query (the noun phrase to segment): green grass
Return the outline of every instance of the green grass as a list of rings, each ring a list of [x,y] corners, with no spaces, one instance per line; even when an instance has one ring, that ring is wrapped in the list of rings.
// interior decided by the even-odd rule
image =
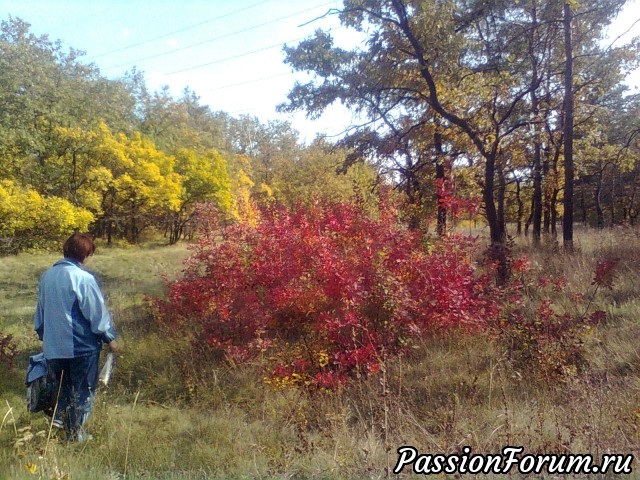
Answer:
[[[552,383],[524,365],[516,368],[506,359],[503,346],[485,334],[471,335],[453,332],[425,340],[409,356],[387,363],[385,376],[356,379],[352,385],[338,392],[307,392],[289,389],[277,390],[264,383],[265,365],[260,363],[231,367],[202,358],[179,357],[175,353],[185,351],[180,341],[165,337],[144,308],[144,295],[163,295],[162,274],[177,275],[188,252],[186,246],[100,249],[87,266],[97,273],[123,338],[124,350],[109,388],[99,392],[89,427],[95,438],[86,445],[68,445],[53,436],[49,441],[46,417],[25,412],[23,379],[27,356],[40,348],[31,324],[39,275],[58,258],[52,254],[25,254],[0,260],[0,331],[16,336],[21,356],[13,370],[0,369],[0,479],[56,478],[89,479],[143,478],[182,480],[212,478],[317,479],[386,478],[386,469],[395,466],[397,447],[411,445],[426,453],[452,453],[466,445],[484,453],[498,453],[505,445],[522,445],[531,453],[640,453],[640,346],[639,298],[640,250],[637,232],[627,230],[614,232],[579,232],[577,254],[568,257],[549,250],[530,252],[525,240],[517,241],[516,250],[527,252],[541,271],[566,274],[569,283],[566,294],[554,299],[560,308],[573,308],[568,296],[589,289],[597,258],[616,254],[622,259],[614,290],[598,290],[593,306],[607,311],[607,320],[585,337],[586,369]],[[35,476],[26,471],[29,463],[38,467]]]

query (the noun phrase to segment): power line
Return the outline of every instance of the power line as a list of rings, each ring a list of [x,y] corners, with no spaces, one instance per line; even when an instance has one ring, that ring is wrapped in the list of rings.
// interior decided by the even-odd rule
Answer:
[[[250,31],[275,23],[282,20],[286,19],[308,12],[310,8],[306,8],[291,14],[287,15],[259,24],[212,38],[207,40],[169,51],[170,52],[164,52],[139,59],[123,63],[102,68],[102,70],[108,70],[134,64],[144,61],[172,54],[219,40]],[[321,4],[311,8],[312,9],[325,6],[336,3],[334,1]]]
[[[164,74],[167,76],[173,75],[213,65],[240,58],[265,51],[282,46],[284,44],[276,44],[256,50],[219,59],[209,62],[182,69]],[[291,40],[296,42],[298,40]]]
[[[165,75],[172,75],[188,71],[197,69],[216,64],[223,63],[227,61],[233,60],[275,48],[281,47],[290,42],[295,42],[307,38],[304,36],[289,41],[272,45],[255,50],[218,59],[205,63],[186,68],[180,70],[169,72]]]
[[[133,48],[161,39],[199,27],[203,25],[208,24],[250,9],[262,4],[269,3],[270,0],[262,1],[253,4],[217,17],[194,24],[175,31],[170,32],[165,34],[130,45],[124,47],[99,54],[92,57],[94,59]]]
[[[179,70],[166,73],[165,75],[168,76],[189,71],[216,64],[223,63],[227,61],[233,60],[275,48],[282,47],[288,43],[300,41],[308,37],[306,36],[307,35],[276,44],[271,45],[263,48],[226,57],[190,67]],[[332,31],[338,30],[344,28],[343,26],[339,26],[329,30]]]

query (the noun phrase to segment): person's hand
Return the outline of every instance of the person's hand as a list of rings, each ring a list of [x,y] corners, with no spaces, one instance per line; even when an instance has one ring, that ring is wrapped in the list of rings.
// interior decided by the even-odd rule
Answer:
[[[120,346],[119,342],[116,340],[112,340],[108,345],[109,351],[115,354],[119,353],[121,347]]]

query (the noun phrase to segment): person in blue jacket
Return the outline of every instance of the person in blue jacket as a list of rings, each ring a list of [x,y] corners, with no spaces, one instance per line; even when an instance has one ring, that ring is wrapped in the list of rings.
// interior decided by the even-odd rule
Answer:
[[[83,427],[91,411],[99,375],[99,356],[104,342],[112,352],[117,353],[119,348],[112,320],[97,282],[93,275],[82,267],[93,254],[96,248],[92,238],[88,235],[75,233],[63,245],[64,259],[57,262],[42,275],[39,286],[38,301],[33,325],[43,345],[43,352],[50,370],[54,373],[61,386],[56,414],[53,420],[54,425],[65,429],[68,440],[81,441],[88,439]]]

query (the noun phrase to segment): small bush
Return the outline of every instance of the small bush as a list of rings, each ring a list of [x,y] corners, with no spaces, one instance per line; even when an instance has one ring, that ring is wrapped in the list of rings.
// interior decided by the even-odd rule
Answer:
[[[504,349],[511,363],[517,370],[533,372],[540,378],[553,383],[564,380],[580,372],[587,366],[585,340],[595,326],[606,318],[605,312],[593,309],[595,297],[600,288],[612,289],[618,259],[604,259],[598,262],[594,272],[592,282],[585,292],[569,294],[566,290],[567,281],[564,276],[552,277],[533,270],[527,257],[523,256],[512,261],[514,276],[502,292],[504,309],[490,327],[494,337]],[[567,305],[560,307],[556,301],[562,297]]]
[[[17,345],[15,343],[12,335],[5,335],[0,332],[0,364],[4,364],[9,369],[13,368],[14,361],[18,353]]]

